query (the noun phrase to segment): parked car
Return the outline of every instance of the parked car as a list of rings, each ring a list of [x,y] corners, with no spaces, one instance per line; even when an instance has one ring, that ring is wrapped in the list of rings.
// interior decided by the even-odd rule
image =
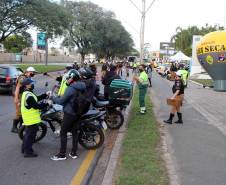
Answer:
[[[16,80],[19,75],[23,73],[23,71],[19,68],[14,67],[16,66],[8,66],[0,65],[0,92],[8,92],[13,95],[15,90]]]

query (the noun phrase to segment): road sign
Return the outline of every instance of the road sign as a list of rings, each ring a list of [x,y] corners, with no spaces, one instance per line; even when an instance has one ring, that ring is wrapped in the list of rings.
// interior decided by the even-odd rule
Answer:
[[[46,47],[46,42],[47,38],[46,37],[46,33],[41,32],[37,34],[37,45],[38,49],[45,49]]]

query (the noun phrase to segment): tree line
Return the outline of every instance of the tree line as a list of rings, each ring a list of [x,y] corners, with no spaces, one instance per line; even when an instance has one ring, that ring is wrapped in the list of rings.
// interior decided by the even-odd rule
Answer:
[[[179,51],[179,50],[186,54],[187,56],[191,56],[192,54],[192,43],[193,35],[201,35],[203,36],[207,34],[208,33],[219,30],[224,30],[224,27],[216,25],[212,26],[207,24],[204,26],[203,26],[200,28],[196,26],[191,26],[187,28],[182,29],[184,28],[178,27],[176,28],[176,32],[171,38],[171,42],[175,44],[174,45],[175,49]]]
[[[46,33],[49,39],[60,37],[64,38],[62,45],[71,48],[75,47],[81,55],[83,61],[86,54],[91,53],[95,53],[98,58],[123,57],[134,51],[133,46],[134,44],[130,34],[126,31],[121,22],[117,20],[115,15],[112,11],[107,11],[94,3],[88,2],[65,1],[65,3],[60,5],[49,0],[0,0],[0,42],[6,46],[6,49],[17,52],[23,48],[31,46],[31,37],[28,32],[28,28],[37,28],[38,30]]]

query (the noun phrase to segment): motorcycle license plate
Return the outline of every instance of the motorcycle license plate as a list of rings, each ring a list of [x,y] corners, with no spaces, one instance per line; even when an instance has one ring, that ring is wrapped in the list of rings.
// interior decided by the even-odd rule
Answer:
[[[107,125],[104,120],[103,122],[102,120],[101,124],[103,129],[106,130],[107,130]]]

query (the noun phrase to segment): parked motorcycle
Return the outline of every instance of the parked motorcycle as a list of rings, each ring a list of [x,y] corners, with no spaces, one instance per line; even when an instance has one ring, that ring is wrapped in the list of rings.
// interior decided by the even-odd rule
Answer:
[[[87,149],[95,149],[101,146],[104,142],[104,135],[103,130],[107,129],[107,125],[105,123],[103,118],[105,114],[105,111],[91,110],[86,113],[87,114],[82,115],[80,119],[78,120],[79,128],[79,141],[80,145]],[[43,139],[46,135],[48,126],[49,126],[53,133],[58,134],[60,133],[60,131],[63,115],[62,106],[55,104],[54,103],[51,107],[47,107],[46,109],[42,111],[41,115],[42,121],[38,126],[38,131],[34,142],[37,142]],[[22,140],[25,134],[25,127],[23,124],[19,129],[18,134],[20,139]]]

